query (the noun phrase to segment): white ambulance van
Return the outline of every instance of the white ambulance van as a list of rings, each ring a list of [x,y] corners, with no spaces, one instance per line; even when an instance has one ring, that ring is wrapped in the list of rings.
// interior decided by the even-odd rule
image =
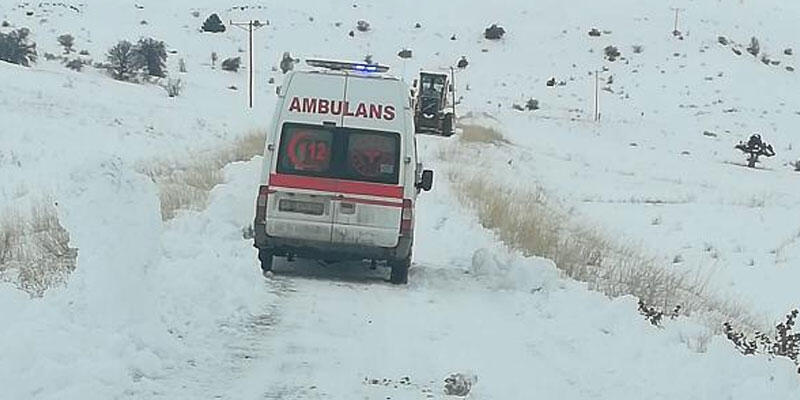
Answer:
[[[266,146],[260,186],[256,203],[254,246],[260,251],[258,255],[263,272],[271,271],[274,257],[302,257],[330,262],[356,260],[386,261],[391,268],[391,283],[406,284],[411,261],[414,236],[414,209],[418,193],[432,189],[433,173],[418,163],[412,103],[409,87],[399,79],[386,74],[388,67],[380,65],[322,60],[307,60],[308,70],[290,72],[281,88]]]

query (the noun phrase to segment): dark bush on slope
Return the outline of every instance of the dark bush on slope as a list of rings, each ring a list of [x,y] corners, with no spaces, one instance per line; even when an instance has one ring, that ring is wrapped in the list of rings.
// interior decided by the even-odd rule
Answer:
[[[165,71],[167,55],[164,42],[149,38],[142,38],[137,44],[133,50],[135,54],[135,61],[138,66],[144,68],[148,75],[152,76],[161,77],[166,76]]]
[[[506,32],[504,28],[496,24],[492,24],[491,26],[485,29],[484,36],[486,39],[493,40],[498,40],[502,38]]]
[[[222,69],[226,71],[237,72],[239,69],[241,64],[241,60],[240,56],[235,58],[229,58],[224,60],[221,65]]]
[[[29,67],[31,63],[35,62],[37,57],[36,44],[29,39],[30,31],[26,28],[21,28],[5,34],[0,32],[0,61],[3,61],[24,66]]]
[[[115,79],[123,81],[130,81],[133,76],[138,72],[139,66],[136,61],[137,56],[133,46],[128,40],[122,40],[108,51],[107,55],[107,59],[109,63],[109,69]]]
[[[206,32],[218,33],[225,32],[226,28],[219,17],[215,12],[209,16],[205,21],[202,26],[202,30]]]

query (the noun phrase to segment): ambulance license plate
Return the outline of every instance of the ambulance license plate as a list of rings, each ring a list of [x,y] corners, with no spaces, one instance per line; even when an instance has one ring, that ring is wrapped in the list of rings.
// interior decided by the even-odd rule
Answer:
[[[279,201],[279,211],[286,212],[291,212],[312,215],[323,215],[324,211],[324,204],[322,203],[291,200],[290,200],[283,200]]]

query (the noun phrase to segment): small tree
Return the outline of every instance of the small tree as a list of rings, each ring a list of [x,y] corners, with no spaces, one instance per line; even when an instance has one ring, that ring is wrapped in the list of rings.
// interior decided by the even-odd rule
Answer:
[[[107,55],[107,59],[110,64],[110,69],[114,78],[115,79],[128,82],[139,69],[139,65],[136,61],[136,52],[134,51],[134,47],[128,40],[122,40],[108,51]]]
[[[29,40],[30,31],[26,28],[20,28],[5,34],[0,32],[0,60],[11,63],[29,67],[31,63],[36,61],[37,56],[35,43]]]
[[[770,144],[763,142],[759,134],[754,134],[749,139],[747,143],[741,142],[741,141],[734,147],[747,155],[748,167],[754,168],[760,156],[772,157],[776,154]]]
[[[280,63],[280,70],[281,70],[283,74],[285,74],[290,71],[293,70],[296,60],[291,56],[289,52],[284,52]]]
[[[241,60],[240,56],[235,58],[229,58],[224,60],[221,65],[222,69],[226,71],[237,72],[239,69],[241,64]]]
[[[74,38],[72,35],[68,34],[65,34],[61,35],[57,38],[59,43],[63,48],[64,46],[64,54],[68,54],[74,51],[73,47],[74,43]]]
[[[209,16],[205,21],[202,26],[202,30],[206,32],[210,32],[215,33],[225,32],[226,28],[222,22],[219,16],[215,13]]]
[[[139,40],[134,49],[136,57],[136,62],[138,66],[143,67],[149,76],[163,77],[166,75],[164,71],[166,64],[167,54],[164,42],[150,38],[144,39],[145,38]]]

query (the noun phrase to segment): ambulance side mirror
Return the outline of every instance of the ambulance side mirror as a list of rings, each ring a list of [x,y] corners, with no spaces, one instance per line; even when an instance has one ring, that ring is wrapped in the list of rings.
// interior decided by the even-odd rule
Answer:
[[[412,86],[415,87],[417,87],[418,81],[419,80],[415,79],[414,78]]]
[[[422,173],[421,179],[417,187],[425,191],[429,191],[432,189],[433,181],[433,175],[434,175],[432,170],[424,170]]]

